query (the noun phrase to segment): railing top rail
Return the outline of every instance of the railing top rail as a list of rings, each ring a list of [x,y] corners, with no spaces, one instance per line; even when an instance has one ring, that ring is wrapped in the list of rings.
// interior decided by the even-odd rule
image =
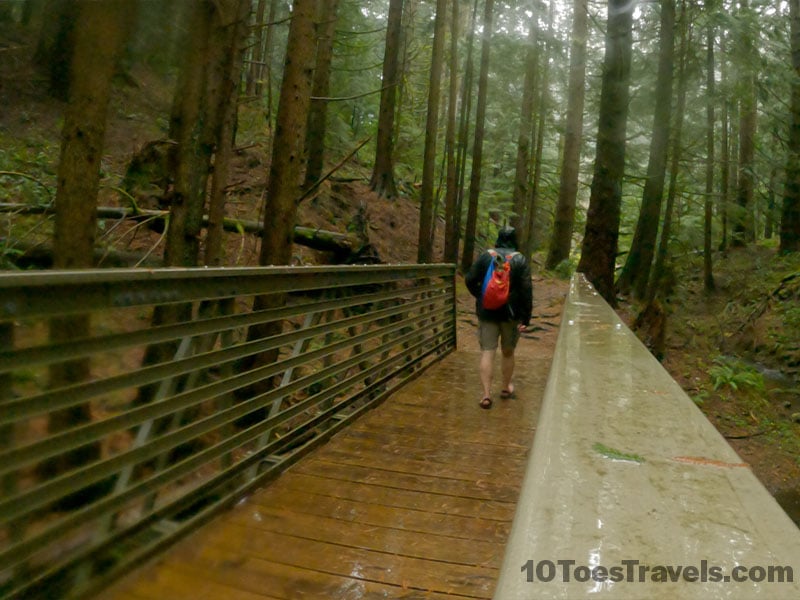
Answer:
[[[103,308],[175,303],[193,299],[212,299],[235,296],[314,290],[361,284],[382,283],[395,280],[452,275],[455,267],[451,264],[411,265],[397,265],[318,266],[296,267],[173,268],[151,269],[99,269],[0,273],[0,320],[42,317],[51,314],[74,314]]]

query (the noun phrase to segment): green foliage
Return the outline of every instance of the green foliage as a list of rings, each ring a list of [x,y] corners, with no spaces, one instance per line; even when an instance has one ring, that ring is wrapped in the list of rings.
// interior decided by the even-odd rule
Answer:
[[[597,441],[592,447],[594,451],[603,456],[615,460],[629,461],[631,462],[642,463],[646,461],[642,456],[632,453],[627,453],[607,446]]]
[[[578,263],[577,257],[573,256],[563,260],[557,265],[553,271],[559,278],[569,280],[574,273]]]
[[[705,402],[709,395],[708,391],[702,390],[697,393],[691,396],[692,401],[697,405],[700,406]]]
[[[50,166],[54,164],[57,150],[55,147],[49,149],[40,144],[33,142],[23,144],[18,141],[0,137],[0,202],[13,202],[25,204],[48,204],[52,201],[55,187],[54,176]]]
[[[785,327],[795,329],[800,329],[800,306],[794,305],[785,308],[783,312],[783,319]]]
[[[22,251],[10,245],[7,239],[0,239],[0,270],[7,270],[16,269],[14,259],[22,255]]]
[[[763,375],[754,368],[745,364],[738,360],[725,357],[717,357],[714,361],[715,365],[709,369],[709,374],[712,380],[714,390],[727,386],[737,391],[743,388],[751,388],[758,391],[764,391],[765,387]]]

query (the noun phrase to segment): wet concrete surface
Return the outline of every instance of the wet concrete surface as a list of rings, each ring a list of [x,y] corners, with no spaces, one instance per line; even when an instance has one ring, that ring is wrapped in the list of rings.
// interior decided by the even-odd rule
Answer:
[[[583,278],[576,277],[570,291],[525,481],[495,597],[499,600],[603,598],[615,599],[800,598],[800,531],[736,453],[677,384]]]

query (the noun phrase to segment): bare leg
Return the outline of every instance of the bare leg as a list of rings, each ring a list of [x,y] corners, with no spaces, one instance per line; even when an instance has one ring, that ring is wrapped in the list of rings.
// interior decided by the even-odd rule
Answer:
[[[493,366],[495,350],[485,350],[481,352],[480,365],[480,376],[483,389],[483,398],[491,397],[491,389]]]
[[[501,363],[503,390],[513,391],[512,383],[511,382],[513,375],[515,364],[514,349],[502,349]]]

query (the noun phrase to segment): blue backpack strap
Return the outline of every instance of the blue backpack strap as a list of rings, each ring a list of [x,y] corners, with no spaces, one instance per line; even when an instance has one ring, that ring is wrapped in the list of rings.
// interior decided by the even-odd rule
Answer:
[[[498,254],[494,249],[488,249],[487,251],[491,257],[490,263],[483,280],[481,288],[481,299],[485,293],[486,288],[491,278],[494,271],[495,265],[495,260]]]

